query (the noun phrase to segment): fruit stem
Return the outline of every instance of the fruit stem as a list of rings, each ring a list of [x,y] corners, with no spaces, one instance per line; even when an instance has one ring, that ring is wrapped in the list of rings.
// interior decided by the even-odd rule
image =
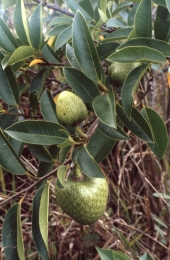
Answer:
[[[78,164],[75,164],[74,178],[77,179],[82,179],[83,175],[82,172],[81,172],[79,167]]]
[[[107,93],[108,93],[108,90],[106,86],[101,82],[99,82],[99,86],[101,90]]]
[[[75,131],[77,132],[80,137],[86,139],[87,137],[87,136],[82,130],[79,125],[78,125],[74,127]]]

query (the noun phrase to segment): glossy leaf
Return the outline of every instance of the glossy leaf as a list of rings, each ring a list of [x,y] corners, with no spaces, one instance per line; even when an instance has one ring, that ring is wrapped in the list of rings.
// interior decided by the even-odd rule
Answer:
[[[26,121],[22,121],[15,124],[5,130],[6,133],[10,136],[20,141],[32,144],[47,145],[60,144],[67,140],[68,136],[67,130],[62,126],[58,124],[51,122],[46,122],[37,120],[37,121],[28,120]]]
[[[37,50],[40,50],[42,43],[43,36],[42,33],[42,4],[40,3],[36,8],[32,14],[30,18],[29,25],[30,40],[31,42],[32,47]]]
[[[134,47],[126,47],[120,50],[119,50],[108,57],[108,60],[112,62],[117,61],[117,62],[126,63],[130,63],[138,61],[144,62],[161,63],[166,63],[166,59],[164,55],[160,52],[156,50],[149,47],[141,46],[136,46]]]
[[[60,62],[60,59],[59,58],[53,50],[48,44],[45,44],[43,48],[42,49],[42,55],[43,59],[44,59],[49,62],[56,63]]]
[[[75,54],[76,57],[80,67],[84,74],[92,80],[96,82],[100,82],[101,78],[101,67],[97,51],[90,33],[89,29],[85,20],[81,13],[78,11],[75,16],[73,23],[73,46]]]
[[[154,30],[155,38],[158,39],[169,42],[170,30],[170,22],[168,16],[169,18],[169,12],[167,8],[163,6],[158,6],[157,9],[156,18],[154,24]]]
[[[141,113],[145,118],[149,124],[152,131],[153,139],[154,139],[154,143],[148,143],[148,145],[155,155],[156,154],[160,160],[163,156],[166,150],[168,143],[168,137],[166,127],[162,119],[157,112],[153,110],[150,108],[144,107],[146,108],[143,108]]]
[[[21,175],[26,174],[27,170],[25,167],[25,166],[19,158],[15,151],[8,140],[7,139],[2,132],[1,130],[0,132],[0,165],[9,172],[10,172],[14,174]],[[9,159],[10,157],[10,161],[9,163]]]
[[[64,1],[66,4],[74,14],[75,13],[78,11],[80,11],[85,18],[86,19],[90,20],[94,17],[90,17],[88,13],[74,0],[64,0]]]
[[[116,108],[117,114],[120,119],[127,127],[131,132],[141,139],[147,142],[153,142],[152,132],[151,131],[150,126],[145,119],[138,110],[133,107],[132,106],[131,120],[129,120],[124,111],[122,107],[118,104]]]
[[[80,71],[74,68],[71,68],[67,67],[63,69],[63,71],[67,81],[77,95],[86,103],[91,103],[96,96],[99,95],[99,90],[95,83],[91,80],[85,75]]]
[[[93,102],[93,107],[96,114],[99,119],[104,123],[112,127],[116,128],[116,120],[115,115],[116,117],[115,110],[115,103],[113,93],[109,96],[108,94],[104,95],[100,95],[95,98]]]
[[[10,7],[16,4],[17,0],[2,0],[2,8],[5,10]]]
[[[151,10],[152,2],[151,0],[141,0],[141,2],[138,7],[135,18],[135,27],[136,37],[148,37],[152,38],[152,14]]]
[[[70,26],[68,27],[60,33],[58,37],[57,38],[56,42],[55,43],[55,51],[57,50],[69,41],[72,35],[72,26]]]
[[[118,48],[119,44],[115,42],[107,42],[105,43],[101,42],[97,49],[100,60],[104,60],[114,52]]]
[[[12,259],[19,260],[25,260],[24,251],[23,240],[21,230],[22,230],[21,223],[20,214],[21,216],[21,202],[14,204],[7,212],[4,220],[2,232],[2,239],[5,255],[6,259],[9,260],[14,260]]]
[[[107,125],[102,122],[101,123],[100,121],[98,126],[101,132],[106,135],[106,136],[115,140],[128,140],[130,139],[125,133],[118,125],[116,130],[115,128],[114,128]]]
[[[129,28],[125,28],[119,29],[111,33],[107,34],[103,41],[103,42],[107,42],[116,40],[127,39],[127,38],[131,32],[133,28],[131,27]]]
[[[143,46],[149,46],[151,48],[156,50],[160,52],[166,56],[170,56],[170,45],[164,41],[155,39],[153,39],[145,37],[140,37],[128,41],[120,45],[117,49],[118,50],[122,49],[126,47]]]
[[[22,0],[17,0],[17,2],[14,11],[14,21],[15,29],[20,41],[25,45],[31,45],[30,40],[29,32],[28,27],[26,12],[24,5],[24,1]]]
[[[43,260],[49,260],[48,249],[48,217],[49,197],[49,184],[40,187],[36,193],[33,200],[33,204],[32,221],[32,231],[34,242],[38,252]]]
[[[17,84],[16,79],[13,73],[11,68],[9,67],[8,67],[3,70],[3,69],[0,65],[0,77],[1,81],[0,88],[0,97],[8,104],[16,107],[19,102],[19,89]]]
[[[48,121],[52,121],[53,122],[58,123],[58,121],[56,113],[56,106],[52,96],[49,90],[47,88],[43,93],[40,100],[40,104],[41,112],[43,116],[44,120]]]
[[[23,60],[33,56],[34,53],[32,47],[28,46],[21,46],[17,48],[13,53],[8,61],[8,63],[6,64],[10,65],[14,64],[20,61],[24,61]]]
[[[12,33],[5,22],[4,21],[0,16],[0,44],[1,48],[3,48],[6,52],[13,53],[14,49],[18,47],[17,44],[17,43]]]
[[[68,44],[66,44],[66,56],[70,64],[75,68],[79,70],[81,70],[81,69],[77,61],[77,59],[75,55],[74,49]]]
[[[47,162],[51,162],[53,161],[53,157],[52,156],[46,147],[41,145],[28,144],[28,147],[31,152],[35,157],[41,161]]]
[[[94,159],[90,154],[86,147],[83,147],[80,151],[77,156],[77,162],[81,170],[84,174],[93,178],[105,178],[105,177],[102,171],[99,166]]]
[[[132,71],[130,73],[127,77],[124,83],[123,84],[121,94],[121,99],[123,108],[125,112],[129,119],[131,116],[131,112],[133,101],[133,97],[140,81],[146,71],[150,65],[149,65],[144,64],[136,68]]]
[[[116,143],[116,140],[113,139],[107,136],[101,131],[97,128],[96,132],[93,134],[88,144],[87,143],[87,148],[89,152],[96,162],[99,163],[104,159],[105,159]]]

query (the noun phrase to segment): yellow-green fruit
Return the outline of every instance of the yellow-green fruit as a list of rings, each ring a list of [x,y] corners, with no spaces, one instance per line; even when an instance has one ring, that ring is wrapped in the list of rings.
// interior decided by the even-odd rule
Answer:
[[[57,115],[59,120],[65,124],[69,125],[73,125],[77,123],[86,119],[88,114],[88,112],[85,104],[83,101],[83,100],[73,93],[68,91],[62,91],[58,96],[55,102],[56,102],[56,109]]]
[[[84,179],[80,181],[73,179],[73,172],[69,177],[63,189],[56,186],[56,197],[57,205],[59,205],[61,209],[78,223],[84,225],[88,225],[93,223],[97,221],[103,214],[106,209],[108,194],[108,187],[107,182],[105,178],[91,178],[87,176],[84,176]]]
[[[140,62],[132,63],[121,63],[115,62],[111,64],[109,68],[109,73],[113,84],[117,86],[122,86],[126,78],[131,71],[135,68],[141,65],[141,63]]]

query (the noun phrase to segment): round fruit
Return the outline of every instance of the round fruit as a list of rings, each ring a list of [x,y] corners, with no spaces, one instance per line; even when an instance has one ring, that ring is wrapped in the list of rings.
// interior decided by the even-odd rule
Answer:
[[[103,214],[106,209],[107,200],[108,196],[108,187],[107,182],[105,178],[91,178],[85,175],[83,180],[78,179],[74,179],[74,173],[71,173],[63,189],[56,186],[56,199],[57,203],[63,211],[71,217],[78,223],[84,225],[88,225],[93,223],[97,221]]]
[[[83,101],[83,100],[73,93],[68,91],[63,91],[57,96],[56,103],[56,109],[57,115],[59,120],[65,124],[69,125],[73,125],[78,123],[79,122],[84,120],[87,118],[88,112],[86,106]]]
[[[115,84],[117,86],[122,86],[126,78],[131,71],[135,68],[141,65],[141,63],[140,62],[132,63],[122,63],[114,62],[114,64],[113,62],[109,68],[109,73],[113,84]]]

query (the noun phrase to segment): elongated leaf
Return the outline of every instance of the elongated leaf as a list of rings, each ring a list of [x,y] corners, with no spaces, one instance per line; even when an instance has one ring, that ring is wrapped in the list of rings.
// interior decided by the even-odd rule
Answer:
[[[149,108],[146,107],[142,109],[142,114],[148,122],[152,131],[153,139],[154,139],[154,143],[148,143],[148,145],[155,155],[156,154],[160,160],[163,156],[166,150],[168,143],[168,137],[166,127],[162,119],[157,112]]]
[[[108,28],[110,28],[117,27],[115,28],[119,27],[117,28],[125,27],[125,23],[120,20],[116,18],[111,18],[107,21],[106,26]]]
[[[53,122],[58,123],[58,121],[56,113],[56,106],[54,101],[49,90],[47,88],[43,93],[40,100],[41,113],[42,113],[44,120],[48,121],[52,121]]]
[[[151,65],[149,65],[144,64],[136,68],[132,71],[130,73],[127,77],[124,83],[123,84],[121,94],[122,105],[125,112],[129,119],[131,116],[131,111],[132,107],[133,99],[134,94],[137,88],[139,83],[145,72],[148,68]]]
[[[69,25],[67,24],[59,24],[59,25],[53,28],[48,34],[48,36],[55,36],[59,35],[62,31],[69,27]]]
[[[7,52],[12,53],[15,49],[15,48],[19,47],[17,45],[17,43],[12,33],[6,24],[0,16],[0,44],[1,48],[2,48]]]
[[[102,122],[99,122],[99,127],[100,131],[101,131],[107,136],[110,138],[113,138],[115,140],[128,140],[130,139],[125,133],[118,125],[116,130],[115,128],[114,128],[107,125]]]
[[[134,26],[134,22],[137,9],[138,9],[139,3],[135,3],[131,9],[131,10],[128,16],[128,25],[130,26]]]
[[[99,90],[95,83],[86,76],[80,71],[74,68],[72,68],[66,67],[68,68],[64,68],[63,71],[67,81],[77,95],[86,103],[91,103],[96,96],[99,95]]]
[[[43,39],[42,30],[42,4],[40,3],[37,7],[32,14],[30,19],[29,26],[30,38],[32,47],[36,49],[36,50],[40,50],[42,43],[42,37]]]
[[[60,144],[67,140],[68,136],[67,130],[62,126],[53,122],[35,121],[28,120],[26,121],[19,122],[6,129],[5,132],[10,136],[20,141],[32,144],[47,145]]]
[[[131,260],[131,258],[124,254],[124,253],[116,251],[113,250],[113,255],[114,259],[127,260]]]
[[[101,78],[101,67],[97,51],[90,33],[89,29],[85,20],[81,13],[78,11],[75,16],[73,23],[73,46],[75,54],[76,57],[80,67],[84,74],[92,80],[96,82],[100,82]]]
[[[74,0],[64,0],[64,1],[73,13],[76,13],[78,9],[81,13],[82,13],[85,18],[85,19],[92,20],[93,17],[90,17],[88,13],[83,9],[85,8],[83,8]]]
[[[152,16],[151,7],[152,3],[151,0],[142,0],[138,7],[135,18],[135,27],[136,37],[152,37]]]
[[[110,126],[116,128],[115,107],[114,95],[112,91],[112,95],[107,95],[109,94],[104,95],[100,95],[95,98],[93,102],[93,107],[97,116],[101,121]]]
[[[166,7],[166,0],[153,0],[151,1],[158,5],[160,5]]]
[[[49,184],[40,187],[36,193],[34,197],[33,204],[32,223],[32,232],[35,245],[38,251],[38,252],[43,260],[49,260],[48,249],[48,214],[49,194]]]
[[[105,59],[109,56],[116,50],[119,45],[118,43],[114,42],[110,42],[102,43],[102,41],[100,45],[99,45],[97,49],[100,60],[104,60]]]
[[[25,258],[24,253],[23,240],[21,230],[21,221],[20,217],[21,213],[21,202],[14,204],[8,211],[5,217],[3,225],[2,234],[2,239],[5,255],[7,260],[14,260],[12,259],[19,260],[24,260]]]
[[[90,154],[86,147],[83,147],[80,151],[77,156],[77,162],[81,170],[85,175],[95,178],[105,178],[105,177],[102,171],[99,166],[94,159]]]
[[[103,42],[107,42],[117,40],[126,39],[129,35],[133,29],[132,27],[128,28],[125,28],[119,29],[111,33],[107,34],[103,41]]]
[[[97,163],[99,163],[104,159],[105,159],[116,143],[116,140],[112,139],[106,135],[101,131],[100,131],[98,127],[96,131],[92,136],[92,137],[87,145],[87,148],[92,157],[94,158]]]
[[[164,0],[166,1],[166,5],[169,12],[170,12],[170,1],[168,0]]]
[[[77,61],[77,59],[75,55],[74,49],[67,43],[66,46],[66,56],[70,64],[75,68],[79,70],[81,70],[81,69]]]
[[[117,15],[119,12],[125,9],[131,5],[133,4],[133,3],[129,1],[128,2],[124,1],[126,2],[118,3],[115,9],[113,10],[112,15],[113,16]]]
[[[122,49],[126,47],[143,46],[148,46],[153,49],[157,50],[162,53],[162,54],[166,56],[170,56],[170,45],[164,41],[155,39],[153,39],[145,37],[138,37],[140,38],[133,39],[126,42],[120,45],[117,49],[118,50]]]
[[[69,41],[72,35],[72,26],[70,26],[68,27],[60,33],[58,37],[57,38],[56,42],[55,43],[55,51],[61,47]]]
[[[4,129],[3,130],[8,127],[10,126],[17,121],[18,117],[18,112],[16,108],[12,108],[8,110],[8,113],[0,113],[0,128]]]
[[[13,73],[11,68],[9,67],[8,67],[3,70],[3,69],[0,65],[0,78],[1,82],[0,87],[0,97],[8,104],[16,107],[19,102],[19,89],[17,84],[16,79]]]
[[[129,120],[124,111],[122,107],[118,104],[116,108],[117,114],[121,121],[126,125],[129,130],[141,139],[147,142],[152,143],[153,141],[152,133],[150,127],[150,126],[145,119],[138,110],[136,110],[133,106],[131,116],[132,116],[131,120]]]
[[[67,169],[65,165],[60,165],[57,172],[57,177],[60,182],[60,183],[64,188],[65,183],[65,179],[67,171]]]
[[[57,17],[53,19],[53,21],[52,19],[48,25],[49,26],[61,24],[64,24],[71,25],[73,21],[73,19],[69,17]]]
[[[32,154],[36,156],[35,157],[41,161],[47,162],[51,162],[53,161],[53,157],[52,156],[46,147],[41,145],[28,144],[28,147]]]
[[[14,23],[16,31],[16,32],[21,42],[25,45],[31,45],[30,40],[29,32],[28,27],[26,12],[24,5],[24,1],[22,0],[17,0],[17,2],[14,11]]]
[[[169,12],[167,8],[163,6],[158,6],[157,9],[156,18],[154,24],[154,28],[155,38],[158,39],[165,41],[169,41],[170,31],[170,22],[168,16],[169,16]]]
[[[20,157],[22,154],[24,146],[24,143],[21,142],[16,140],[17,139],[14,139],[10,137],[8,139],[11,145],[18,156]]]
[[[115,61],[123,63],[129,63],[137,61],[145,62],[160,63],[165,63],[166,61],[165,56],[160,52],[156,50],[149,47],[141,46],[137,46],[133,47],[126,47],[109,56],[107,60],[113,62]]]
[[[10,65],[14,64],[20,61],[24,61],[23,60],[33,56],[34,52],[33,54],[33,50],[32,47],[28,46],[21,46],[17,48],[13,53],[8,61],[8,63],[6,64]]]
[[[15,5],[17,1],[18,0],[2,0],[2,7],[4,10],[10,7],[11,6]]]
[[[101,259],[102,260],[115,260],[113,256],[113,250],[109,249],[105,249],[99,248],[96,247],[96,251],[97,250],[99,255]]]
[[[1,130],[0,132],[0,165],[9,172],[19,175],[21,175],[26,174],[27,170],[25,167],[25,166],[20,160],[18,156],[9,142],[3,134]],[[10,161],[9,163],[9,159],[10,157]]]
[[[53,50],[48,44],[45,44],[43,48],[42,49],[42,55],[45,60],[49,62],[56,63],[60,62],[60,59],[59,58]]]

